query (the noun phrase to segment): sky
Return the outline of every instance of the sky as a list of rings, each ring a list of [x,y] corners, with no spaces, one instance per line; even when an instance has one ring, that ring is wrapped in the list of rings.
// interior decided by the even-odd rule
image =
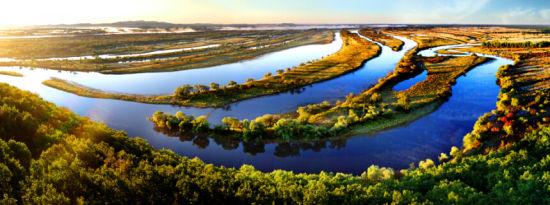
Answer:
[[[97,23],[137,20],[162,21],[174,23],[220,23],[224,24],[243,23],[268,23],[331,24],[348,23],[352,24],[369,23],[460,24],[550,24],[550,0],[0,0],[0,26],[42,25],[50,24]]]

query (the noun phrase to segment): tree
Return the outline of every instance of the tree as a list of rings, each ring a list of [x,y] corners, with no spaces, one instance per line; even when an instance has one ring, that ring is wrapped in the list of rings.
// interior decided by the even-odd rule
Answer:
[[[193,127],[193,131],[198,132],[200,132],[205,131],[209,129],[209,123],[206,116],[200,116],[198,117],[192,121]]]
[[[191,115],[188,116],[183,113],[184,112],[179,111],[177,113],[176,111],[175,117],[179,120],[178,125],[180,131],[189,131],[188,129],[192,128],[192,122],[194,119],[195,118]]]
[[[220,87],[218,83],[216,83],[212,82],[211,84],[210,82],[210,88],[213,90],[218,90]]]
[[[251,122],[247,124],[249,125],[243,129],[242,136],[244,140],[248,140],[260,137],[266,133],[266,127],[263,123],[254,121],[249,121]]]
[[[398,97],[397,106],[403,110],[405,111],[409,111],[410,109],[410,100],[408,96],[406,95],[399,95]]]
[[[361,178],[362,178],[368,182],[372,183],[375,182],[379,182],[385,180],[391,179],[394,175],[394,173],[393,169],[389,168],[380,167],[375,165],[370,165],[372,166],[368,167],[367,171],[361,174]]]
[[[238,85],[237,82],[236,82],[232,80],[227,84],[227,87],[234,87]]]
[[[197,84],[193,86],[195,87],[194,88],[195,92],[200,93],[205,92],[209,90],[209,87],[205,85]]]
[[[174,93],[175,97],[180,98],[184,98],[189,96],[193,91],[193,87],[190,85],[186,85],[188,84],[184,85],[183,85],[177,88]]]
[[[275,115],[269,114],[265,114],[265,115],[258,117],[254,120],[254,121],[262,123],[267,126],[270,127],[272,126],[278,121],[280,117]]]
[[[225,117],[222,119],[222,123],[227,126],[230,130],[234,130],[234,131],[243,129],[242,128],[242,125],[240,121],[238,119],[231,117]]]
[[[370,101],[373,103],[380,102],[381,100],[381,95],[378,93],[373,93],[370,98]]]

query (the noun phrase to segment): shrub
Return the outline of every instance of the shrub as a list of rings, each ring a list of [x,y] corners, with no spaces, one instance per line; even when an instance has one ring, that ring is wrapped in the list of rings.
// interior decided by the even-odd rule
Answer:
[[[380,94],[378,93],[374,93],[370,96],[370,100],[373,104],[374,103],[380,102],[382,98]]]
[[[182,85],[175,90],[174,95],[177,98],[185,98],[192,94],[194,90],[192,86],[190,85]]]
[[[398,107],[399,108],[405,111],[409,111],[410,109],[410,100],[408,96],[406,95],[398,95],[397,105]]]
[[[221,86],[217,83],[212,82],[211,84],[210,82],[210,88],[213,90],[218,90],[220,87]]]
[[[244,127],[242,127],[242,124],[238,119],[231,117],[225,117],[222,119],[222,123],[227,126],[230,130],[240,130]]]
[[[209,123],[206,116],[200,116],[198,117],[192,121],[193,129],[193,131],[198,132],[200,132],[205,131],[209,129]]]

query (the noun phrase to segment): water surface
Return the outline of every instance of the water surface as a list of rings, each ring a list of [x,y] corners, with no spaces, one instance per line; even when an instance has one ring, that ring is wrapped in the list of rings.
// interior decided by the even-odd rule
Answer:
[[[77,113],[103,122],[116,129],[125,130],[130,136],[141,136],[156,148],[167,148],[187,157],[198,157],[208,163],[233,167],[238,167],[244,164],[251,164],[261,170],[268,171],[276,169],[284,169],[299,172],[318,172],[322,170],[355,173],[360,173],[373,164],[392,167],[398,169],[408,167],[409,163],[429,158],[435,159],[439,153],[448,151],[451,146],[461,146],[463,135],[471,130],[475,121],[479,116],[495,107],[496,98],[499,89],[495,82],[495,74],[498,67],[512,62],[501,58],[476,67],[465,76],[458,79],[450,99],[433,113],[409,124],[372,135],[362,135],[340,140],[303,143],[253,144],[211,138],[203,136],[181,136],[175,137],[155,131],[152,124],[146,118],[158,110],[169,112],[183,111],[188,114],[199,115],[208,114],[211,121],[218,122],[223,116],[232,116],[240,118],[253,118],[268,113],[291,112],[301,105],[329,100],[333,101],[342,98],[349,93],[357,93],[375,84],[377,80],[393,69],[404,53],[415,45],[412,41],[403,38],[405,42],[404,51],[396,52],[384,46],[380,56],[369,61],[356,71],[337,78],[312,85],[297,91],[247,100],[232,104],[226,109],[213,109],[183,108],[167,105],[154,105],[114,100],[81,97],[41,85],[42,80],[47,77],[42,72],[54,72],[58,71],[24,70],[26,77],[20,78],[0,75],[0,81],[37,93],[45,99],[58,105],[67,107]],[[170,79],[155,81],[163,87],[169,87]],[[147,75],[151,75],[158,79],[162,79],[156,73],[143,75],[143,79],[148,79]],[[19,68],[1,68],[0,70],[16,70]],[[128,79],[135,79],[124,75],[116,75]],[[165,74],[177,75],[178,71]],[[129,82],[120,87],[131,86]],[[247,69],[262,69],[257,67],[251,67]]]
[[[186,84],[199,84],[208,85],[213,82],[224,85],[233,80],[239,83],[244,83],[249,78],[257,79],[261,78],[268,72],[274,73],[279,69],[284,69],[298,65],[301,63],[318,59],[338,51],[342,45],[342,40],[337,32],[334,41],[328,44],[316,44],[296,47],[263,55],[253,59],[205,68],[167,72],[126,74],[105,74],[94,72],[76,72],[58,71],[43,69],[12,68],[10,69],[23,73],[27,76],[34,78],[46,79],[53,77],[68,80],[93,88],[113,92],[137,94],[170,94],[179,86]],[[131,55],[142,55],[140,54],[128,54]],[[4,71],[10,68],[3,68]]]

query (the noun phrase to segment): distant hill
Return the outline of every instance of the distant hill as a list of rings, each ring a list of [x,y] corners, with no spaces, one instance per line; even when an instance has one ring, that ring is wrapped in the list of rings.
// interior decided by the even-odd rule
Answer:
[[[297,28],[306,27],[323,27],[340,26],[342,25],[308,24],[280,23],[281,24],[211,24],[205,23],[183,24],[178,24],[166,22],[154,21],[146,21],[141,20],[137,21],[123,21],[111,23],[106,23],[94,24],[90,23],[68,24],[47,25],[33,26],[36,28],[47,28],[58,27],[67,28],[90,27],[125,27],[145,29],[153,29],[158,28],[162,29],[171,28],[190,28],[196,30],[216,30],[224,28],[230,28],[237,29],[246,28],[250,29],[259,28],[270,28],[293,27]]]

